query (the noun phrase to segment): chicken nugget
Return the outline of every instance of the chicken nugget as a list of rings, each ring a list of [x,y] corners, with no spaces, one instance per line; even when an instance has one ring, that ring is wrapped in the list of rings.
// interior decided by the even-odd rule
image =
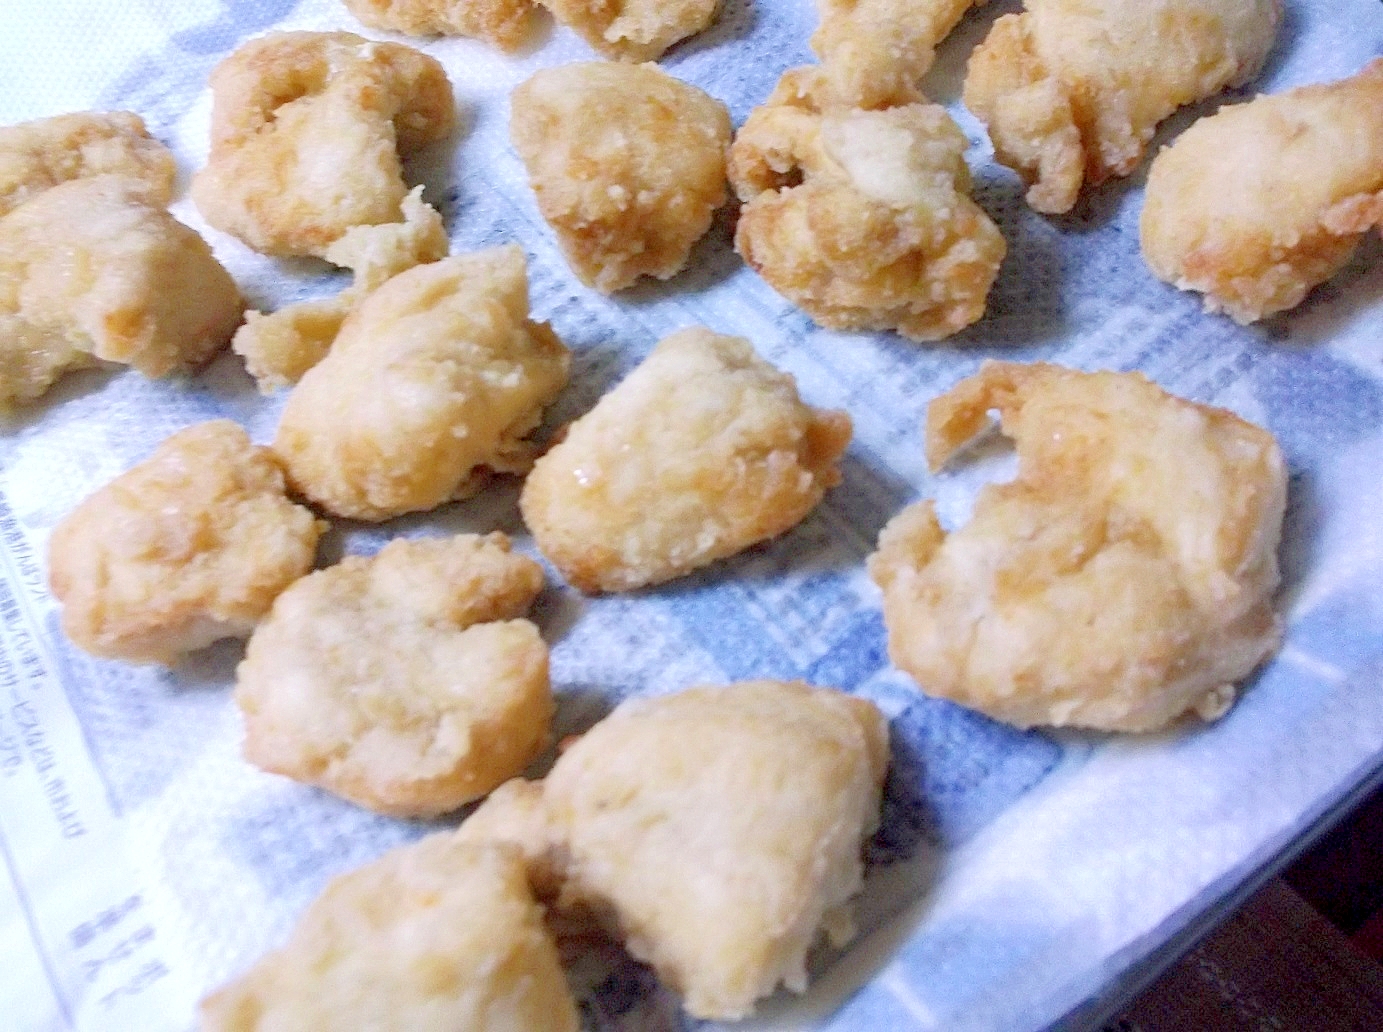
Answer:
[[[248,41],[212,71],[213,109],[209,160],[192,182],[192,198],[208,222],[267,255],[325,255],[329,246],[354,226],[398,222],[407,191],[400,159],[450,133],[455,116],[451,86],[439,62],[408,46],[370,41],[346,32],[283,32]]]
[[[564,439],[537,462],[525,483],[519,506],[539,548],[575,587],[587,592],[628,590],[674,578],[780,534],[795,526],[841,478],[836,464],[851,438],[851,423],[846,412],[815,409],[801,402],[793,378],[760,360],[746,340],[691,327],[662,340],[639,367],[568,428]]]
[[[634,957],[650,964],[696,1018],[723,1020],[743,1018],[781,983],[797,993],[806,989],[805,955],[823,930],[837,946],[853,937],[851,899],[862,886],[862,841],[876,828],[888,755],[888,726],[872,702],[797,682],[753,681],[625,702],[561,755],[543,785],[544,807],[566,859],[560,906],[603,914]]]
[[[405,198],[401,207],[403,222],[352,227],[325,250],[326,260],[353,271],[353,285],[333,298],[294,303],[268,315],[251,310],[232,340],[231,348],[245,359],[247,369],[264,394],[294,384],[327,354],[347,316],[363,299],[393,276],[417,265],[436,261],[446,256],[449,245],[442,218],[436,210],[421,200],[422,187],[416,187]]]
[[[531,0],[344,0],[345,6],[363,23],[374,28],[418,36],[439,35],[475,37],[506,51],[514,51],[522,45],[530,34],[538,5]]]
[[[243,304],[235,283],[196,232],[174,219],[145,182],[119,174],[69,180],[36,194],[0,218],[0,406],[37,399],[67,370],[90,365],[97,359],[127,364],[155,377],[199,368],[228,343],[241,318]]]
[[[917,83],[932,65],[935,49],[950,33],[969,9],[987,0],[818,0],[820,23],[810,42],[839,96],[853,106],[870,109],[923,100]]]
[[[727,200],[725,163],[732,130],[725,106],[699,89],[665,74],[653,64],[633,66],[591,61],[540,70],[512,93],[511,141],[526,166],[542,214],[555,231],[563,253],[582,282],[607,294],[632,284],[641,275],[667,279],[685,267],[692,245],[709,230],[714,212]]]
[[[52,592],[62,607],[62,627],[74,644],[95,655],[141,663],[170,663],[221,638],[247,636],[280,592],[311,569],[318,538],[326,526],[286,497],[283,473],[269,449],[252,445],[244,431],[233,422],[218,420],[192,426],[170,437],[148,458],[90,496],[56,526],[49,542],[49,579]]]
[[[143,182],[150,203],[166,206],[172,197],[176,168],[171,151],[150,136],[142,119],[133,112],[80,112],[0,128],[0,217],[45,190],[71,180],[106,174],[120,174]]]
[[[578,1014],[560,966],[556,945],[526,883],[522,861],[511,849],[463,843],[444,831],[391,851],[369,865],[334,879],[300,918],[285,946],[264,956],[252,969],[201,1001],[200,1014],[202,1032],[270,1032],[274,1030],[329,1030],[343,1032],[391,1030],[465,1030],[469,1032],[577,1032]]]
[[[998,18],[985,41],[972,53],[963,90],[964,103],[988,127],[998,160],[1018,172],[1029,186],[1026,199],[1035,210],[1060,214],[1072,209],[1083,183],[1095,184],[1133,172],[1158,124],[1178,108],[1247,82],[1259,72],[1274,42],[1282,13],[1282,0],[1025,0],[1025,12]]]
[[[714,20],[721,7],[721,0],[627,0],[613,4],[605,0],[541,0],[558,22],[572,29],[594,49],[607,58],[629,62],[653,61],[674,44],[707,28]]]
[[[1245,324],[1297,305],[1313,287],[1329,278],[1348,261],[1366,232],[1383,225],[1383,62],[1380,58],[1353,77],[1332,83],[1308,86],[1221,109],[1217,114],[1198,121],[1152,161],[1140,224],[1142,253],[1155,275],[1181,289],[1204,293],[1206,311],[1223,311]]]
[[[884,528],[868,569],[883,593],[890,656],[926,693],[955,701],[1017,726],[1068,725],[1119,731],[1153,731],[1189,712],[1217,719],[1233,701],[1235,685],[1278,648],[1281,626],[1271,601],[1279,580],[1276,554],[1285,508],[1286,476],[1282,455],[1272,435],[1226,411],[1174,398],[1137,373],[1080,373],[1053,366],[986,362],[979,372],[933,402],[927,413],[927,455],[934,469],[987,424],[987,410],[998,409],[1004,434],[1014,440],[1020,465],[1015,481],[983,488],[967,526],[946,534],[928,501],[908,507]]]
[[[729,176],[743,204],[735,238],[737,251],[776,290],[803,308],[819,325],[838,330],[894,330],[915,341],[938,340],[980,319],[1006,249],[1002,235],[987,214],[968,196],[971,178],[963,157],[966,138],[941,106],[916,103],[871,112],[843,105],[821,69],[806,67],[787,71],[767,103],[752,112],[730,150]]]
[[[525,472],[532,463],[535,448],[525,440],[567,381],[570,354],[548,325],[529,321],[524,254],[513,245],[421,265],[394,277],[364,300],[347,318],[326,357],[305,374],[286,402],[274,444],[294,489],[334,515],[378,522],[409,512],[424,511],[474,492],[490,472]]]
[[[511,553],[508,538],[499,533],[430,540],[394,540],[372,558],[353,556],[301,579],[281,595],[251,638],[237,673],[235,696],[245,718],[245,757],[259,768],[319,786],[374,811],[400,817],[432,817],[457,809],[519,773],[547,743],[553,711],[547,649],[533,624],[521,618],[541,589],[544,575],[537,562]]]

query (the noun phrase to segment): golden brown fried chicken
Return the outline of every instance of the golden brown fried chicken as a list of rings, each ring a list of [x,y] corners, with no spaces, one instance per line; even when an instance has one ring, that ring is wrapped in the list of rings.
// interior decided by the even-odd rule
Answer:
[[[1226,108],[1196,123],[1152,162],[1140,226],[1143,255],[1156,276],[1179,287],[1204,293],[1207,311],[1224,311],[1243,324],[1299,304],[1307,293],[1346,263],[1367,231],[1383,226],[1383,59],[1374,61],[1357,75],[1334,83],[1308,86]]]
[[[553,401],[567,381],[569,352],[548,326],[529,321],[525,257],[517,246],[507,246],[422,265],[395,276],[365,299],[347,318],[326,357],[306,372],[286,403],[273,447],[283,460],[293,488],[334,515],[376,522],[414,511],[424,511],[473,492],[490,472],[526,472],[535,450],[524,438],[539,425],[543,409]]]
[[[618,3],[607,0],[541,0],[558,22],[571,28],[593,48],[607,58],[630,62],[653,61],[678,41],[702,31],[712,23],[721,6],[721,0],[624,0]]]
[[[729,176],[743,204],[735,240],[739,253],[770,285],[804,309],[819,325],[842,330],[895,330],[916,342],[942,339],[979,320],[1006,248],[998,228],[968,195],[970,176],[964,161],[965,137],[941,106],[916,102],[872,112],[841,104],[823,71],[808,67],[787,71],[766,104],[754,110],[736,137],[730,156]]]
[[[817,410],[800,401],[793,378],[760,360],[745,340],[690,327],[663,340],[629,376],[568,428],[564,439],[538,461],[526,481],[519,505],[538,546],[572,584],[584,591],[618,591],[666,581],[783,533],[798,523],[841,478],[836,463],[850,440],[851,426],[846,412]]]
[[[695,87],[667,75],[652,64],[633,66],[593,61],[540,70],[512,93],[511,138],[526,167],[542,214],[555,231],[563,253],[582,282],[608,294],[646,275],[665,280],[684,268],[693,244],[709,230],[714,211],[726,201],[725,161],[732,129],[725,106]]]
[[[1026,0],[1023,14],[1001,16],[971,58],[964,87],[964,104],[988,126],[998,160],[1016,170],[1029,185],[1027,200],[1038,212],[1063,213],[1072,209],[1083,183],[1095,184],[1133,172],[1158,124],[1178,108],[1247,82],[1257,74],[1272,46],[1281,17],[1282,0]]]
[[[173,663],[183,654],[205,647],[220,638],[247,636],[281,591],[311,569],[318,537],[325,527],[307,510],[288,501],[282,471],[269,449],[252,445],[242,429],[227,420],[199,424],[172,436],[150,457],[90,496],[56,527],[49,542],[49,575],[52,592],[61,604],[63,629],[74,644],[95,655],[144,663]]]
[[[351,227],[401,221],[401,206],[408,191],[402,176],[401,158],[448,135],[455,119],[451,87],[439,62],[408,46],[370,41],[350,33],[287,32],[270,34],[244,44],[216,67],[211,76],[213,99],[211,150],[207,165],[193,180],[192,197],[208,222],[267,255],[321,255]]]
[[[908,507],[884,528],[868,568],[883,592],[890,657],[926,691],[1019,726],[1070,725],[1121,731],[1154,731],[1190,711],[1213,720],[1231,704],[1236,685],[1279,646],[1280,624],[1271,604],[1278,577],[1276,554],[1285,506],[1286,470],[1272,435],[1226,411],[1173,398],[1137,373],[1080,373],[1053,366],[987,362],[979,372],[933,402],[927,414],[927,459],[936,469],[987,424],[987,411],[998,409],[1004,434],[1014,440],[1020,461],[1017,479],[982,490],[969,524],[948,534],[940,527],[930,501]]]
[[[533,0],[344,0],[346,7],[363,23],[374,28],[418,36],[437,35],[453,35],[479,38],[505,51],[512,51],[520,47],[530,34],[537,5]]]

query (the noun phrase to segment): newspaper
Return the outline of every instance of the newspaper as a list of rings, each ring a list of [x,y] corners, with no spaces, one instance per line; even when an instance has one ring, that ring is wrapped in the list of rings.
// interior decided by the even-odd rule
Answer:
[[[551,577],[534,615],[551,645],[560,735],[584,729],[622,698],[750,677],[803,678],[873,698],[890,718],[894,746],[881,830],[871,843],[856,943],[813,956],[813,989],[768,1000],[752,1028],[1027,1030],[1098,1011],[1112,986],[1127,980],[1383,769],[1383,251],[1376,238],[1297,311],[1248,329],[1201,313],[1197,299],[1153,280],[1137,253],[1142,174],[1098,188],[1073,216],[1037,217],[958,99],[966,55],[1010,4],[992,3],[966,17],[924,84],[970,134],[978,200],[1000,223],[1010,248],[984,320],[940,347],[822,330],[742,265],[722,216],[683,275],[605,298],[579,285],[558,254],[507,139],[507,92],[539,67],[593,56],[564,28],[512,58],[465,39],[422,42],[449,70],[462,112],[460,130],[409,168],[446,217],[455,252],[516,240],[529,254],[533,307],[575,352],[573,382],[551,419],[576,417],[670,331],[693,323],[748,337],[768,360],[793,373],[809,402],[850,410],[856,430],[841,484],[796,531],[694,577],[631,595],[584,599]],[[327,879],[440,826],[386,819],[244,764],[230,686],[241,646],[223,642],[173,672],[92,660],[65,642],[44,579],[47,534],[78,501],[183,426],[215,416],[238,419],[259,442],[270,439],[283,398],[260,398],[232,355],[189,382],[152,382],[131,371],[78,373],[0,433],[0,997],[0,1028],[164,1031],[195,1027],[195,1000],[276,944]],[[977,486],[1011,470],[1004,454],[934,477],[923,466],[919,428],[928,401],[991,357],[1143,371],[1175,393],[1233,409],[1277,434],[1292,471],[1283,561],[1287,643],[1220,723],[1141,738],[1017,731],[920,694],[887,662],[877,594],[861,566],[882,524],[910,500],[937,497],[945,522],[961,521]],[[336,0],[128,0],[122,3],[21,0],[0,7],[0,122],[89,108],[138,110],[188,173],[206,159],[210,67],[244,39],[272,28],[360,28]],[[806,0],[728,0],[716,26],[668,54],[662,66],[726,101],[738,125],[787,67],[805,62],[816,12]],[[1256,87],[1271,91],[1351,73],[1383,51],[1383,8],[1370,0],[1290,0],[1280,42]],[[589,956],[572,972],[589,1028],[629,1030],[692,1028],[647,970],[620,956]],[[207,236],[257,308],[330,293],[343,283],[321,265],[269,261],[209,229],[184,197],[173,211]],[[374,530],[336,529],[324,554],[370,551],[391,535],[503,529],[532,554],[509,484],[474,500]],[[1170,118],[1155,147],[1216,106],[1211,101]]]

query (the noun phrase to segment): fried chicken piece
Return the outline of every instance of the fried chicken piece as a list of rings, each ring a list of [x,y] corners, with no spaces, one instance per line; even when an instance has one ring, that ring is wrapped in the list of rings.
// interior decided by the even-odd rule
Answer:
[[[998,160],[1016,170],[1029,185],[1027,201],[1037,211],[1062,214],[1073,207],[1083,183],[1095,184],[1133,172],[1158,124],[1178,108],[1247,82],[1259,72],[1275,39],[1282,12],[1282,0],[1025,0],[1025,13],[1000,17],[970,60],[963,93],[965,105],[988,127]]]
[[[246,367],[264,393],[294,384],[326,355],[348,315],[370,294],[390,278],[417,265],[436,261],[446,256],[449,244],[441,215],[421,199],[422,187],[416,187],[402,201],[403,222],[353,227],[327,248],[324,257],[334,264],[353,270],[353,285],[333,298],[292,304],[268,315],[251,310],[232,340],[232,349],[245,359]]]
[[[267,255],[325,255],[329,246],[354,226],[399,222],[407,190],[400,159],[449,134],[455,118],[452,90],[440,63],[411,47],[371,41],[346,32],[277,32],[247,42],[219,64],[211,75],[213,98],[211,150],[207,166],[193,179],[192,197],[208,222]]]
[[[541,566],[511,552],[508,538],[499,534],[428,540],[395,539],[372,558],[353,556],[301,579],[281,595],[251,638],[237,673],[235,697],[245,717],[245,757],[257,767],[326,789],[378,813],[402,817],[436,817],[470,802],[522,771],[548,741],[553,710],[546,644],[524,615],[543,584]]]
[[[726,157],[732,130],[725,106],[699,89],[665,74],[653,64],[631,66],[593,61],[540,70],[513,92],[510,131],[514,147],[524,162],[542,214],[554,230],[565,257],[582,282],[608,294],[646,275],[666,280],[684,268],[694,243],[709,230],[714,211],[726,202]]]
[[[457,834],[462,841],[507,843],[525,851],[533,874],[560,882],[559,910],[602,917],[635,958],[650,964],[695,1018],[738,1020],[781,983],[797,993],[806,989],[805,955],[823,931],[839,946],[854,936],[851,901],[862,885],[862,841],[876,828],[889,749],[887,723],[872,702],[797,682],[754,681],[627,701],[566,749],[542,784],[517,782],[498,791]]]
[[[62,606],[62,626],[73,643],[94,655],[140,663],[170,663],[221,638],[246,636],[280,592],[311,569],[318,537],[327,526],[287,499],[282,471],[269,449],[252,445],[244,431],[232,422],[221,420],[195,425],[170,437],[148,458],[87,498],[55,528],[49,542],[50,589]]]
[[[626,0],[616,3],[605,0],[541,0],[558,22],[572,29],[594,49],[607,58],[627,62],[653,62],[672,45],[709,27],[720,10],[722,0]]]
[[[927,414],[927,458],[935,469],[987,424],[987,410],[998,409],[1004,433],[1015,441],[1020,466],[1016,480],[982,489],[969,524],[947,535],[928,501],[908,507],[884,528],[868,569],[883,592],[890,656],[926,693],[955,701],[1017,726],[1070,725],[1118,731],[1155,731],[1189,711],[1214,720],[1232,704],[1236,684],[1278,648],[1281,624],[1272,607],[1286,490],[1284,460],[1272,435],[1226,411],[1174,398],[1137,373],[1080,373],[1053,366],[987,362],[979,372],[933,402]]]
[[[841,478],[836,464],[851,438],[851,423],[846,412],[815,409],[801,402],[793,378],[760,360],[746,340],[691,327],[662,340],[639,367],[568,428],[565,438],[536,463],[524,486],[519,506],[538,546],[572,585],[586,592],[628,590],[674,578],[787,531],[800,521]]]
[[[364,24],[373,28],[419,36],[438,35],[476,37],[505,51],[514,51],[523,44],[531,32],[537,7],[533,0],[344,0],[345,6]]]
[[[1140,227],[1143,255],[1155,275],[1181,289],[1204,292],[1206,311],[1224,311],[1243,324],[1298,305],[1313,287],[1329,278],[1348,261],[1366,232],[1383,226],[1383,62],[1380,58],[1353,77],[1335,83],[1308,86],[1228,107],[1195,123],[1151,164]]]
[[[120,174],[70,180],[36,194],[0,218],[0,407],[38,398],[66,371],[91,365],[98,359],[127,364],[152,377],[197,369],[227,344],[241,318],[243,303],[236,285],[199,235],[170,215],[159,198],[161,188]]]
[[[202,1032],[267,1032],[291,1029],[343,1032],[390,1029],[465,1030],[473,1032],[577,1032],[578,1014],[561,968],[556,945],[525,881],[523,863],[514,851],[459,842],[452,833],[440,832],[391,851],[373,863],[333,880],[301,917],[285,946],[264,956],[252,969],[201,1001]]]
[[[932,65],[936,48],[951,32],[970,8],[983,4],[987,0],[818,0],[820,23],[810,42],[840,98],[856,108],[873,109],[923,100],[917,85]]]
[[[966,138],[941,106],[918,103],[871,112],[842,105],[822,70],[806,67],[787,71],[767,103],[752,112],[730,150],[729,176],[743,204],[735,239],[738,252],[776,290],[803,308],[819,325],[838,330],[895,330],[916,342],[942,339],[979,320],[1006,249],[1000,230],[968,195],[971,179],[963,158]]]
[[[176,168],[171,151],[150,136],[142,119],[136,114],[120,111],[107,113],[81,112],[0,127],[0,217],[47,189],[68,181],[113,173],[141,181],[150,204],[166,206],[172,197]]]
[[[284,462],[293,488],[334,515],[377,522],[410,512],[427,510],[475,491],[489,472],[525,472],[533,462],[534,446],[522,439],[539,425],[543,409],[554,400],[568,379],[569,352],[547,325],[529,321],[524,254],[512,245],[422,265],[397,275],[367,297],[347,318],[326,357],[305,374],[286,402],[274,446]]]

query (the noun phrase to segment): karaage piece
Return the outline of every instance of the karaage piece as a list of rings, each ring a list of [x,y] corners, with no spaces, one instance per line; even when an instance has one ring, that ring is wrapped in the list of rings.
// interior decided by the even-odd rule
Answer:
[[[1247,82],[1258,73],[1276,37],[1283,0],[1026,0],[1023,14],[1001,16],[970,59],[963,92],[964,104],[987,125],[998,160],[1017,171],[1029,185],[1027,201],[1038,212],[1063,213],[1072,209],[1083,183],[1095,184],[1133,172],[1158,124],[1178,108]]]
[[[196,425],[171,436],[148,458],[87,498],[55,528],[49,542],[49,580],[54,597],[62,604],[62,627],[74,644],[95,655],[141,663],[170,663],[221,638],[246,636],[282,591],[311,569],[319,535],[326,528],[308,510],[287,500],[282,471],[269,449],[255,446],[237,424],[221,420]]]
[[[917,83],[932,65],[936,47],[948,36],[969,9],[987,0],[817,0],[821,21],[810,41],[837,93],[853,106],[870,109],[923,100]]]
[[[200,1014],[202,1032],[272,1032],[309,1029],[354,1032],[389,1030],[463,1030],[473,1032],[577,1032],[578,1015],[561,968],[556,946],[526,883],[522,860],[512,850],[462,843],[444,831],[393,850],[371,864],[333,880],[303,914],[285,946],[264,956],[251,970],[201,1001]]]
[[[91,365],[97,359],[127,364],[155,377],[199,368],[228,343],[241,318],[243,303],[235,283],[197,233],[172,217],[158,197],[158,188],[124,175],[103,175],[66,181],[36,194],[0,218],[0,406],[39,398],[66,370]]]
[[[565,437],[535,464],[525,483],[519,506],[537,544],[571,584],[586,592],[628,590],[674,578],[787,531],[798,523],[841,478],[837,463],[851,437],[851,423],[846,412],[815,409],[800,401],[793,378],[758,359],[748,341],[692,327],[664,339],[632,373],[568,428]]]
[[[654,61],[672,45],[707,28],[715,18],[722,0],[627,0],[614,4],[606,0],[541,0],[558,22],[572,29],[594,49],[607,58],[628,62]]]
[[[542,214],[554,230],[565,257],[583,283],[609,294],[645,275],[667,280],[685,266],[693,244],[709,230],[714,211],[726,201],[726,155],[732,131],[725,106],[699,89],[667,75],[652,64],[634,66],[592,61],[540,70],[512,92],[511,141],[526,166]]]
[[[1143,256],[1156,276],[1182,289],[1202,292],[1208,312],[1224,311],[1243,324],[1298,305],[1312,288],[1327,279],[1348,261],[1366,232],[1383,225],[1383,60],[1376,60],[1354,77],[1330,84],[1308,86],[1229,107],[1195,123],[1151,164],[1140,227]]]
[[[267,315],[252,310],[232,340],[232,349],[245,359],[246,367],[264,393],[293,385],[327,354],[346,317],[363,299],[393,276],[417,265],[436,261],[446,256],[449,244],[441,215],[421,199],[422,187],[417,187],[402,201],[403,222],[353,227],[327,248],[324,257],[334,264],[353,270],[353,285],[333,298],[295,303]]]
[[[918,102],[872,112],[843,105],[821,69],[806,67],[787,71],[766,104],[754,110],[739,132],[730,153],[729,175],[743,205],[735,237],[737,251],[773,288],[803,308],[820,325],[837,330],[894,330],[917,342],[942,339],[980,319],[1006,249],[1002,235],[987,214],[969,197],[970,175],[963,157],[967,139],[942,107]]]
[[[453,811],[521,772],[548,741],[553,708],[546,647],[533,623],[521,618],[544,584],[539,564],[512,552],[503,534],[424,540],[395,539],[373,557],[349,556],[336,565],[307,576],[287,589],[252,635],[237,673],[235,696],[245,718],[245,757],[259,768],[323,788],[377,812],[400,817],[431,817]]]
[[[325,255],[329,246],[354,226],[398,222],[407,192],[400,159],[449,134],[455,118],[452,90],[440,63],[408,46],[371,41],[346,32],[275,32],[242,45],[211,72],[213,103],[210,153],[207,166],[193,179],[192,196],[207,222],[269,255]]]
[[[927,455],[935,469],[986,425],[991,408],[999,411],[1003,432],[1016,444],[1019,466],[1016,480],[982,489],[969,524],[948,534],[940,527],[930,501],[908,507],[884,528],[868,569],[882,591],[891,658],[929,694],[950,699],[1017,726],[1070,725],[1117,731],[1154,731],[1190,711],[1212,720],[1229,708],[1238,683],[1278,647],[1281,631],[1271,600],[1279,579],[1276,552],[1284,515],[1286,480],[1283,457],[1272,435],[1226,411],[1177,399],[1136,373],[1080,373],[1053,366],[987,362],[979,372],[933,402],[927,414]]]
[[[650,964],[694,1017],[719,1020],[741,1019],[781,983],[797,993],[806,989],[805,955],[823,930],[838,946],[853,936],[851,898],[861,889],[863,840],[876,828],[888,755],[888,725],[872,702],[798,682],[753,681],[625,702],[564,752],[543,784],[544,805],[567,858],[560,905],[608,915],[631,955]]]
[[[529,321],[525,256],[517,246],[507,246],[422,265],[391,278],[350,313],[325,358],[306,372],[286,403],[274,445],[285,464],[292,488],[333,514],[373,522],[428,509],[474,492],[491,472],[526,472],[536,451],[524,438],[540,424],[543,409],[553,401],[567,381],[570,353],[547,325]]]
[[[0,128],[0,217],[45,190],[71,180],[106,174],[124,175],[144,183],[150,203],[166,206],[172,197],[176,168],[171,151],[150,136],[143,121],[136,113],[118,112],[80,112]]]
[[[449,35],[479,38],[505,51],[513,51],[523,44],[531,32],[537,7],[533,0],[344,0],[345,5],[363,24],[379,29],[420,36]]]

